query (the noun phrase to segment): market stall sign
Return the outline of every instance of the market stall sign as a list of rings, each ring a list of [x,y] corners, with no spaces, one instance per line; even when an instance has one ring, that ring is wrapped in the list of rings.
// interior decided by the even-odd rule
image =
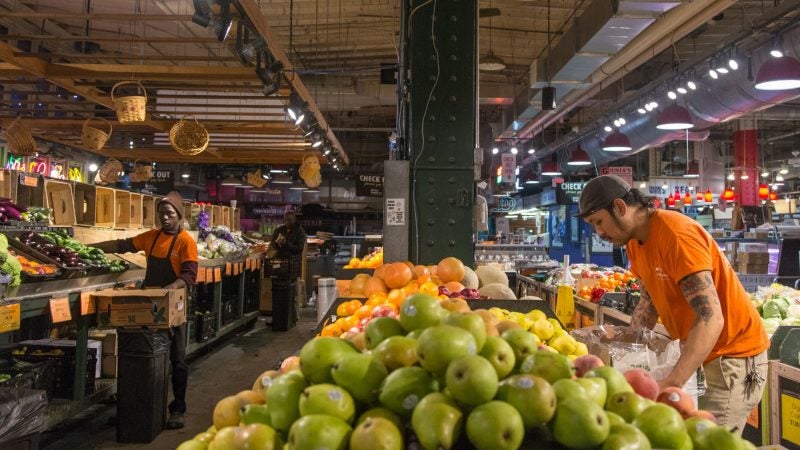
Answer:
[[[81,182],[83,181],[83,178],[82,167],[80,166],[70,164],[70,168],[68,173],[68,177],[70,181],[74,181]]]
[[[64,297],[50,300],[49,305],[51,314],[52,322],[55,323],[69,321],[71,320],[71,313],[68,298]]]
[[[496,206],[492,210],[492,212],[499,213],[505,212],[509,212],[514,210],[516,206],[516,199],[512,197],[498,197]]]
[[[32,158],[28,164],[28,172],[42,175],[49,176],[50,168],[50,162],[49,158],[43,157],[35,157],[37,158]]]
[[[780,401],[781,407],[781,438],[795,444],[800,444],[800,399],[794,396],[782,392]]]
[[[560,187],[571,203],[578,203],[579,198],[582,191],[586,183],[582,182],[568,182],[560,184]]]
[[[601,167],[601,175],[615,175],[621,178],[626,181],[629,185],[633,186],[633,168],[629,166],[622,166],[618,167]]]
[[[500,180],[504,183],[513,183],[515,179],[516,171],[516,155],[509,153],[505,153],[501,155],[502,179]]]
[[[383,193],[384,177],[380,175],[376,175],[360,174],[356,180],[356,195],[366,197],[382,197]]]
[[[0,306],[0,333],[8,332],[20,329],[20,303],[17,303]]]
[[[30,187],[37,187],[39,182],[39,177],[26,175],[24,174],[20,174],[19,177],[19,181],[20,185],[22,185]]]
[[[21,157],[16,157],[12,155],[9,155],[5,167],[6,169],[19,171],[24,169],[24,158],[20,156]]]

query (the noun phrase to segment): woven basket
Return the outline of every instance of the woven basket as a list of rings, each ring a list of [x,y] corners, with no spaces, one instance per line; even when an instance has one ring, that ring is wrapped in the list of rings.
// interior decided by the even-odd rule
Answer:
[[[209,135],[205,127],[199,123],[195,117],[191,115],[186,115],[171,127],[169,134],[171,147],[177,152],[185,156],[195,156],[203,152],[207,147],[209,143]],[[189,118],[193,119],[193,121],[187,120]]]
[[[131,182],[142,182],[150,180],[153,176],[153,172],[152,165],[148,164],[138,164],[139,160],[135,160],[134,163],[134,167],[133,171],[130,176]]]
[[[12,153],[18,156],[29,156],[35,154],[36,150],[36,143],[29,129],[20,121],[20,117],[18,117],[5,129],[5,135],[8,146]]]
[[[119,123],[141,122],[145,120],[146,114],[146,110],[147,96],[146,91],[142,84],[137,81],[122,81],[113,86],[111,92],[111,98],[114,103]],[[137,85],[145,95],[140,95],[126,96],[115,98],[114,93],[117,88],[124,85]]]
[[[107,183],[113,183],[117,182],[120,178],[120,174],[123,170],[123,166],[121,162],[113,158],[110,158],[104,162],[98,171],[98,177],[102,182]]]
[[[112,132],[112,125],[105,119],[93,116],[86,120],[84,123],[82,131],[82,141],[84,145],[91,149],[96,150],[102,149],[107,141],[110,137]],[[100,121],[108,128],[107,132],[90,124],[91,120]]]

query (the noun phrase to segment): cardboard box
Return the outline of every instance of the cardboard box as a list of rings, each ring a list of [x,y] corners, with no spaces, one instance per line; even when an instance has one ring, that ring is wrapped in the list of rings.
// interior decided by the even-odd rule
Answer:
[[[98,325],[108,327],[136,327],[145,326],[155,328],[167,328],[181,325],[186,322],[186,289],[124,289],[120,290],[112,289],[94,292],[92,297],[96,299],[98,316]]]
[[[763,265],[769,263],[769,253],[765,252],[743,252],[738,254],[738,264],[751,265]]]
[[[118,357],[115,355],[103,355],[101,365],[101,373],[103,377],[112,378],[117,378],[117,371]]]
[[[744,264],[740,262],[737,266],[737,272],[741,274],[768,274],[768,264]]]
[[[40,339],[36,340],[28,340],[20,342],[20,344],[32,347],[42,346],[43,347],[70,347],[74,348],[76,345],[76,340],[60,339]],[[101,371],[99,358],[103,350],[103,343],[98,340],[89,339],[87,342],[87,348],[91,349],[95,349],[96,355],[98,355],[98,360],[95,366],[95,378],[99,378],[101,375]]]
[[[101,341],[102,343],[102,355],[117,355],[118,353],[117,334],[115,329],[105,329],[103,330],[92,330],[89,334],[90,338]]]

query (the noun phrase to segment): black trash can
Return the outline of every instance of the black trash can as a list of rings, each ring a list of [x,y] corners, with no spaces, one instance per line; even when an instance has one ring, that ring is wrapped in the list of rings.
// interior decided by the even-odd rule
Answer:
[[[296,319],[295,314],[294,294],[291,281],[287,278],[271,276],[272,288],[272,329],[275,331],[286,331],[292,328],[295,324]]]
[[[118,334],[119,352],[117,390],[118,399],[117,412],[117,441],[123,443],[148,443],[153,441],[163,428],[167,418],[169,371],[169,354],[170,342],[168,330],[140,329],[119,329]]]

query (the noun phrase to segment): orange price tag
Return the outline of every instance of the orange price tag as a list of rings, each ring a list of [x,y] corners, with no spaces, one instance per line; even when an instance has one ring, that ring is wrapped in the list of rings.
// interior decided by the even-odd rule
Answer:
[[[20,329],[20,303],[11,304],[0,306],[0,333],[3,333]]]
[[[91,292],[81,292],[80,296],[81,310],[81,315],[88,315],[96,313],[96,305],[94,300],[91,296]]]
[[[64,297],[64,298],[51,299],[49,303],[52,321],[55,323],[59,322],[70,321],[71,319],[71,313],[68,298]]]
[[[230,276],[232,273],[232,267],[230,262],[226,262],[225,267],[225,274],[226,276]]]
[[[233,266],[233,275],[239,275],[240,271],[240,263],[234,263]]]
[[[248,258],[245,262],[246,270],[251,270],[252,264],[252,260]]]
[[[747,424],[751,425],[752,427],[757,428],[759,427],[759,419],[760,421],[759,408],[757,404],[750,412],[747,418]]]
[[[38,177],[32,176],[22,175],[20,178],[20,184],[23,185],[31,187],[37,187],[38,185]]]
[[[223,280],[222,279],[222,275],[220,266],[216,268],[214,268],[214,278],[215,282]]]
[[[196,277],[196,283],[205,283],[205,269],[203,268],[198,268],[198,271]]]

